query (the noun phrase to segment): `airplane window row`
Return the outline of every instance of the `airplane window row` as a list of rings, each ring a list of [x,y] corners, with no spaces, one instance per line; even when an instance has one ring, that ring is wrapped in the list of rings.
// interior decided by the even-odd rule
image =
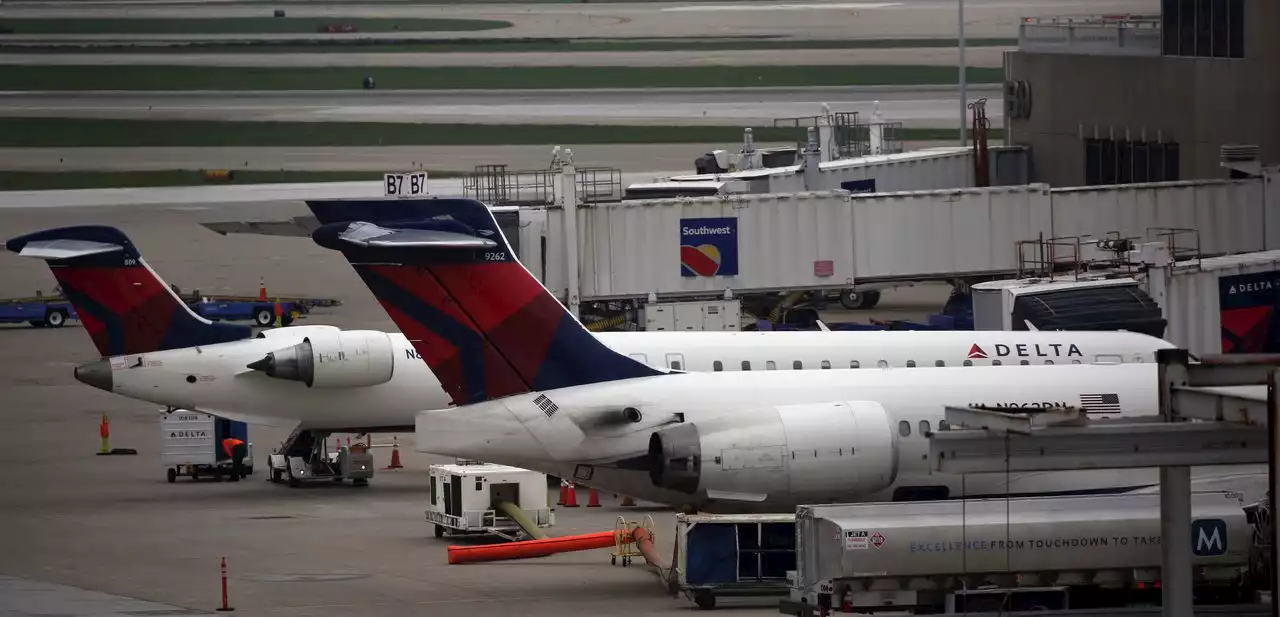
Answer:
[[[713,371],[719,372],[724,370],[724,365],[722,361],[717,360],[713,362]],[[741,370],[746,371],[752,370],[752,361],[745,360],[740,363]],[[673,359],[670,363],[670,368],[681,371],[682,363]],[[765,370],[777,370],[775,361],[770,360],[765,363]],[[832,363],[827,360],[821,360],[820,369],[832,369]],[[793,370],[804,370],[802,361],[797,360],[792,363]],[[855,369],[862,368],[859,360],[851,360],[848,368]],[[878,368],[885,368],[889,366],[887,360],[881,360],[876,363]],[[936,360],[932,366],[945,368],[946,364],[944,360]],[[916,360],[907,360],[905,367],[917,367]],[[1003,365],[1002,360],[992,360],[992,365],[998,366]],[[974,366],[972,360],[964,360],[963,366]],[[1024,359],[1020,361],[1020,365],[1029,365],[1031,361]],[[1043,364],[1052,365],[1055,361],[1046,359]],[[1080,359],[1072,359],[1071,364],[1081,364]]]

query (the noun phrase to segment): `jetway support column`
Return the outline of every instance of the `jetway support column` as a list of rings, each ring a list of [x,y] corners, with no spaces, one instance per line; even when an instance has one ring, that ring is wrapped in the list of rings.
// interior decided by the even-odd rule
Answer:
[[[577,201],[576,170],[573,164],[571,150],[566,148],[559,163],[562,163],[559,190],[559,198],[563,219],[565,262],[565,269],[567,285],[566,294],[566,306],[573,316],[580,319],[579,270],[579,257],[578,253],[579,237],[577,230]]]
[[[1162,466],[1159,473],[1160,490],[1162,546],[1162,616],[1167,617],[1193,617],[1193,584],[1191,554],[1190,468],[1186,466],[1166,467]],[[1159,400],[1161,414],[1166,422],[1177,422],[1172,398],[1175,388],[1187,385],[1189,353],[1183,349],[1157,350],[1160,383]]]
[[[1280,413],[1280,393],[1277,393],[1277,386],[1280,382],[1280,369],[1268,372],[1267,389],[1269,443],[1268,488],[1268,508],[1271,515],[1270,535],[1271,553],[1268,560],[1270,589],[1272,594],[1271,607],[1271,617],[1280,617],[1280,604],[1276,603],[1275,594],[1280,588],[1280,559],[1277,555],[1276,547],[1280,547],[1280,525],[1275,524],[1275,509],[1276,499],[1280,494],[1280,474],[1277,469],[1280,464]]]
[[[1186,466],[1160,467],[1160,493],[1163,561],[1162,572],[1162,613],[1164,617],[1193,617],[1193,589],[1191,546],[1190,468]]]

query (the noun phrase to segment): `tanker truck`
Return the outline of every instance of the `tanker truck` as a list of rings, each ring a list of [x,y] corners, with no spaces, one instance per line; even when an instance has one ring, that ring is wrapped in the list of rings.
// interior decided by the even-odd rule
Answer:
[[[1141,494],[1012,498],[799,506],[796,515],[796,565],[789,598],[780,603],[781,612],[799,617],[839,612],[957,613],[1159,606],[1162,551],[1160,496],[1156,492]],[[1252,535],[1241,493],[1225,491],[1192,492],[1192,543],[1196,603],[1233,604],[1250,600],[1248,573]]]

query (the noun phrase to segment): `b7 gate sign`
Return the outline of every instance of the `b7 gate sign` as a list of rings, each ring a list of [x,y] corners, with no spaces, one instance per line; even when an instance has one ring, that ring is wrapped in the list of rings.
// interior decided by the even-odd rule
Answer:
[[[694,218],[680,219],[680,241],[681,275],[687,277],[734,276],[738,274],[738,236],[737,219],[730,217],[718,217],[716,218]]]

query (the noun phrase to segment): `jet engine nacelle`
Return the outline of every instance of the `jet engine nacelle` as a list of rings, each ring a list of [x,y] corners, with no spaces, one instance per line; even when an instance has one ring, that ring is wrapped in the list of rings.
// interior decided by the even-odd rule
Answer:
[[[879,403],[868,401],[847,401],[829,403],[790,405],[730,414],[706,421],[683,424],[653,433],[649,443],[648,458],[650,478],[657,487],[692,494],[704,492],[711,498],[752,500],[787,497],[837,500],[884,490],[895,481],[898,469],[898,443],[889,414]]]
[[[385,383],[392,378],[394,367],[394,348],[388,335],[378,331],[343,331],[336,329],[311,333],[296,345],[269,353],[261,360],[249,365],[252,369],[264,371],[270,377],[304,382],[308,387],[325,388],[364,387]]]

